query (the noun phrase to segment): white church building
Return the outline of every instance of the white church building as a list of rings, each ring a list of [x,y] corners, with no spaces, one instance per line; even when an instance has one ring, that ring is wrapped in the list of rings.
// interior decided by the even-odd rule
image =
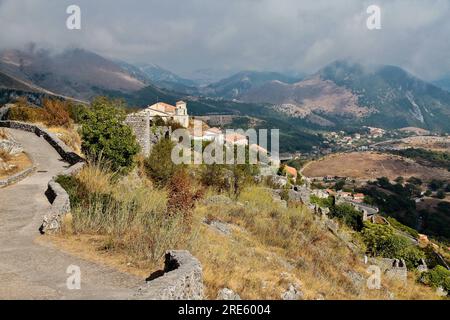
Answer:
[[[156,103],[142,110],[137,113],[139,115],[148,115],[151,121],[156,116],[161,117],[164,121],[173,120],[179,123],[186,128],[189,126],[189,116],[187,112],[187,106],[186,102],[182,101],[178,101],[175,106],[162,102]]]

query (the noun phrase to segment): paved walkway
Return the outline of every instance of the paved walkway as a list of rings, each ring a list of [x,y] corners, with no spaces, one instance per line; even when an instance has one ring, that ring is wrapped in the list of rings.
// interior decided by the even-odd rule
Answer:
[[[38,230],[44,216],[51,207],[44,194],[49,180],[55,175],[67,168],[68,164],[64,162],[56,151],[43,139],[31,133],[16,130],[8,129],[17,142],[22,144],[26,152],[31,155],[37,168],[36,172],[32,175],[18,183],[0,190],[0,299],[131,299],[136,286],[143,283],[143,280],[114,270],[110,268],[83,260],[62,252],[55,248],[39,245],[33,240],[41,236]],[[67,278],[71,275],[66,273],[67,269],[71,265],[79,266],[81,271],[81,290],[69,290],[66,284]]]

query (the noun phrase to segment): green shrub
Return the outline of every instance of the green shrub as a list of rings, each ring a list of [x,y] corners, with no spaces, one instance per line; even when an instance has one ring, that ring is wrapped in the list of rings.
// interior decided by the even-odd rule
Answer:
[[[445,192],[442,190],[438,190],[437,194],[436,195],[437,198],[440,199],[444,199],[446,196]]]
[[[122,172],[126,172],[133,168],[135,164],[134,157],[139,152],[140,148],[133,133],[131,128],[124,123],[125,117],[125,113],[119,102],[103,97],[99,97],[92,102],[91,107],[87,109],[83,118],[81,131],[82,141],[82,149],[85,154],[97,160],[101,157],[110,162],[113,170]]]
[[[362,229],[363,225],[362,219],[363,219],[362,213],[357,210],[350,204],[345,203],[331,207],[330,211],[330,215],[337,218],[353,229],[358,231]]]
[[[171,140],[167,139],[162,139],[154,145],[148,158],[145,159],[144,164],[146,171],[147,175],[160,187],[164,187],[168,182],[171,178],[180,165],[176,165],[172,160],[171,155],[174,144]]]
[[[426,284],[432,286],[436,288],[441,287],[448,292],[450,292],[450,270],[449,270],[442,266],[439,265],[422,275],[422,281]]]
[[[395,228],[402,231],[407,233],[414,237],[414,238],[418,238],[419,233],[414,229],[407,226],[399,222],[399,221],[392,217],[387,217],[388,222]]]
[[[311,195],[310,198],[310,202],[314,204],[316,204],[321,207],[325,207],[329,208],[333,206],[334,201],[334,197],[320,198],[314,195]]]
[[[87,106],[82,104],[76,104],[70,103],[72,104],[68,104],[68,111],[71,119],[76,123],[81,123],[83,119],[83,118],[86,114],[87,108]]]
[[[408,268],[412,268],[418,265],[419,261],[425,257],[424,252],[410,242],[406,237],[396,234],[394,229],[391,226],[378,224],[374,224],[369,222],[365,222],[364,227],[361,233],[363,240],[367,247],[368,253],[373,256],[379,256],[387,258],[393,258],[404,259]]]
[[[204,186],[211,187],[215,188],[219,193],[229,188],[229,182],[226,176],[226,167],[225,165],[213,163],[213,164],[206,165],[206,164],[202,166],[201,175],[201,182]]]

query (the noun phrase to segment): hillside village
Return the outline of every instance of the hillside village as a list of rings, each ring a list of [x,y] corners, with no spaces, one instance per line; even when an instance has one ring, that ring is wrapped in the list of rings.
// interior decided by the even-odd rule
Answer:
[[[97,192],[120,195],[121,201],[139,201],[136,196],[126,193],[141,185],[154,185],[149,191],[141,191],[155,193],[159,198],[167,190],[175,202],[169,197],[167,210],[189,214],[186,223],[193,228],[200,228],[202,235],[210,237],[216,232],[225,239],[240,235],[239,228],[248,228],[256,238],[251,241],[266,241],[252,223],[244,217],[261,203],[272,208],[268,218],[259,217],[254,219],[270,219],[263,222],[269,227],[272,223],[279,224],[278,215],[300,215],[299,219],[309,219],[327,241],[349,251],[343,255],[352,254],[359,262],[353,267],[359,269],[371,264],[379,265],[388,279],[410,285],[415,274],[423,274],[417,286],[430,282],[429,277],[439,264],[448,270],[448,249],[441,243],[409,228],[389,217],[376,205],[366,203],[368,194],[358,190],[347,190],[341,186],[352,181],[346,177],[329,176],[312,178],[301,175],[303,171],[291,165],[297,159],[273,159],[266,149],[256,145],[249,145],[248,137],[237,133],[227,135],[223,128],[211,127],[203,122],[201,136],[193,128],[193,122],[189,115],[187,103],[180,101],[174,106],[161,101],[140,111],[123,116],[123,123],[130,127],[139,148],[134,148],[130,139],[122,148],[140,152],[143,161],[132,174],[124,173],[124,179],[132,181],[131,190],[125,192],[108,177],[109,173],[94,163],[88,163],[85,169],[70,178],[59,177],[56,181],[68,190],[71,200],[81,204],[85,201],[78,194],[86,183],[99,188]],[[268,153],[268,158],[254,166],[249,165],[216,167],[212,166],[190,167],[184,174],[182,169],[170,169],[162,153],[172,133],[175,128],[187,128],[193,141],[200,141],[204,144],[215,143],[226,143]],[[75,206],[70,214],[72,221],[60,220],[59,216],[46,218],[42,229],[48,234],[56,234],[54,240],[65,250],[74,253],[73,237],[87,235],[86,223],[95,225],[101,221],[84,221],[83,212]],[[248,288],[234,285],[226,279],[214,279],[209,270],[211,261],[205,260],[203,244],[196,244],[191,249],[204,265],[207,296],[214,299],[218,291],[239,294],[246,298],[261,298],[262,289],[250,293]],[[305,295],[309,298],[317,297],[317,291],[311,290],[312,282],[298,284],[295,276],[290,281],[278,284],[276,293],[270,293],[270,297],[292,298],[297,299]],[[370,232],[385,232],[402,243],[404,251],[393,254],[376,251],[368,241]],[[89,117],[114,117],[115,109],[107,99],[95,101],[92,110],[107,108],[106,114],[89,113]],[[141,264],[149,266],[149,261],[140,254],[135,267],[127,272],[142,274]],[[125,242],[112,249],[114,254],[127,255],[120,247],[133,247],[139,244]],[[86,140],[90,131],[82,132],[89,127],[89,119],[81,120],[79,131]],[[10,119],[24,115],[15,111],[18,106],[10,105],[7,115]],[[179,229],[180,241],[186,241],[191,231]],[[78,254],[92,246],[85,242],[85,247],[76,246]],[[435,297],[445,295],[445,287],[438,286],[439,292]],[[160,253],[150,260],[152,265],[159,260]],[[233,210],[242,211],[244,216],[234,216]],[[188,184],[185,174],[196,177]],[[176,241],[169,241],[175,248],[181,245]],[[206,197],[201,189],[206,187],[209,191]],[[329,274],[335,281],[341,276]],[[53,112],[48,104],[43,110]],[[379,241],[380,234],[370,241]],[[95,172],[97,182],[91,181]],[[169,176],[162,175],[165,171],[170,172]],[[51,108],[61,108],[57,103]],[[273,244],[282,239],[272,239]],[[298,228],[310,228],[304,224]],[[73,184],[80,186],[73,190]],[[89,209],[89,203],[82,204]],[[209,213],[202,217],[204,210]],[[195,200],[198,196],[204,200]],[[74,121],[68,117],[66,121]]]

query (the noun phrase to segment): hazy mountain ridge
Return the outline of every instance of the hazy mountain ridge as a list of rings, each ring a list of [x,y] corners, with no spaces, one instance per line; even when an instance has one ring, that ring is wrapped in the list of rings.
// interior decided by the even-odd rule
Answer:
[[[254,116],[270,114],[272,118],[282,118],[293,123],[323,127],[369,125],[387,128],[416,127],[437,131],[450,131],[450,93],[420,79],[395,66],[367,66],[343,60],[333,62],[312,75],[301,80],[276,72],[243,71],[206,86],[198,86],[195,81],[186,79],[154,64],[136,66],[127,62],[110,60],[95,53],[80,49],[71,49],[54,55],[44,50],[7,50],[0,52],[0,72],[4,72],[3,89],[43,92],[88,100],[97,95],[106,95],[125,98],[131,106],[142,107],[157,101],[173,103],[178,99],[190,100],[190,110],[193,114],[220,113],[236,113]],[[232,99],[234,103],[225,103]]]
[[[432,85],[433,84],[438,87],[442,89],[450,92],[450,75],[448,75],[434,81],[432,81]]]
[[[252,89],[260,87],[267,83],[274,81],[278,81],[284,83],[295,83],[298,79],[279,73],[273,72],[243,71],[209,85],[203,88],[202,93],[205,95],[219,97],[226,99],[239,99]]]
[[[320,70],[320,76],[325,79],[330,80],[341,86],[346,87],[358,96],[358,105],[374,108],[378,111],[367,117],[367,122],[372,124],[391,128],[413,126],[435,130],[450,130],[449,122],[450,118],[450,93],[443,90],[412,75],[399,67],[387,65],[367,68],[361,65],[344,61],[338,61]]]
[[[135,91],[145,87],[146,83],[136,78],[118,65],[112,61],[94,53],[80,49],[72,49],[56,54],[50,54],[49,52],[42,50],[34,52],[27,52],[16,50],[9,50],[3,51],[0,55],[0,71],[5,71],[23,80],[29,81],[41,87],[56,93],[82,99],[88,99],[96,94],[97,89],[102,89],[129,92]]]
[[[417,78],[398,67],[392,66],[386,66],[366,67],[359,64],[346,61],[337,61],[328,65],[313,75],[297,83],[289,84],[273,81],[249,90],[240,97],[242,101],[257,103],[272,103],[275,109],[290,116],[308,119],[320,125],[332,125],[338,123],[358,123],[390,128],[396,128],[412,126],[435,130],[450,130],[450,93]]]

